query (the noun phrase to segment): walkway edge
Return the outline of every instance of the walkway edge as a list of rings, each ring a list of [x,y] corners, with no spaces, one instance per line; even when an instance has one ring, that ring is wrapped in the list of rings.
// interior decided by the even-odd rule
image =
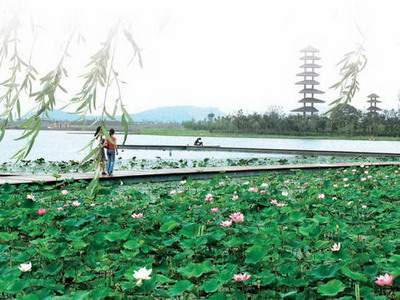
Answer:
[[[213,146],[202,146],[180,145],[119,145],[119,149],[142,150],[173,151],[200,151],[223,152],[251,153],[268,154],[276,154],[299,155],[331,156],[376,156],[380,157],[384,156],[393,157],[399,157],[400,153],[388,152],[376,152],[354,151],[330,150],[321,150],[299,149],[260,148],[246,147],[235,147]]]
[[[207,167],[203,168],[162,169],[137,171],[116,171],[113,177],[102,176],[99,180],[106,181],[120,181],[136,183],[137,182],[153,182],[174,181],[187,178],[198,179],[207,179],[219,175],[224,174],[237,177],[256,176],[267,172],[276,171],[308,170],[368,166],[400,166],[400,162],[355,162],[353,163],[340,163],[318,164],[298,164],[276,165],[250,166]],[[0,185],[6,184],[10,184],[14,185],[38,183],[49,184],[65,181],[80,181],[78,180],[88,181],[94,179],[94,173],[73,173],[69,174],[63,174],[58,178],[48,175],[35,175],[27,174],[23,175],[19,174],[14,176],[0,176]]]

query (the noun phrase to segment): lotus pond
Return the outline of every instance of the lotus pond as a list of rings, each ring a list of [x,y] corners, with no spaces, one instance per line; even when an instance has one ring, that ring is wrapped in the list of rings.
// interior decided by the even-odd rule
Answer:
[[[205,181],[187,181],[158,184],[143,184],[131,185],[123,182],[102,186],[95,201],[85,198],[85,183],[62,184],[55,186],[38,185],[0,186],[0,294],[2,298],[39,299],[261,299],[317,299],[324,298],[357,299],[398,299],[400,295],[400,281],[395,277],[400,275],[400,176],[398,167],[359,167],[318,171],[301,171],[289,173],[269,173],[263,176],[237,179],[220,177]]]
[[[354,157],[348,156],[344,157],[324,156],[273,155],[271,156],[266,155],[265,157],[241,158],[223,159],[207,158],[199,160],[197,159],[162,159],[158,158],[154,159],[138,159],[135,157],[128,159],[118,158],[115,166],[116,170],[142,170],[151,169],[174,168],[203,167],[230,166],[248,166],[271,165],[313,163],[359,162],[399,161],[400,157],[366,157],[362,156]],[[11,172],[41,174],[75,173],[78,172],[90,172],[94,169],[92,161],[82,162],[73,160],[63,161],[48,161],[41,158],[34,160],[27,160],[19,162],[4,162],[0,164],[0,172]]]

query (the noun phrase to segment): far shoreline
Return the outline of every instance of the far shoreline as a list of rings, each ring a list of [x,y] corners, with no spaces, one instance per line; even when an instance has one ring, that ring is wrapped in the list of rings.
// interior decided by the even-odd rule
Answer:
[[[199,137],[212,137],[243,138],[266,139],[264,138],[275,139],[299,139],[322,140],[351,140],[358,141],[356,140],[365,141],[400,141],[400,137],[388,136],[357,136],[335,135],[310,135],[298,136],[294,135],[270,134],[241,133],[223,132],[212,132],[204,130],[194,130],[178,128],[140,128],[140,129],[128,132],[129,134],[138,135],[178,136]],[[91,130],[84,129],[80,130],[67,128],[63,129],[57,129],[43,128],[42,131],[55,131],[70,132],[76,134],[92,134]],[[17,130],[21,131],[24,129],[16,128],[9,128],[8,130]],[[117,133],[122,134],[123,132],[117,130]]]

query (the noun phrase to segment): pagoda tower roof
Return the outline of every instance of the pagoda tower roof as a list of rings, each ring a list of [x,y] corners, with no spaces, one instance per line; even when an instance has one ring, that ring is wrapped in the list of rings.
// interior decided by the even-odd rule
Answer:
[[[366,109],[372,112],[375,111],[382,111],[382,109],[378,107],[370,106],[372,107],[370,107]]]
[[[304,64],[299,67],[301,68],[321,68],[322,66],[317,64],[307,63],[308,64]]]
[[[303,107],[305,106],[292,110],[292,112],[318,112],[318,111],[315,107],[307,106]]]
[[[320,57],[307,55],[308,56],[303,56],[299,59],[304,60],[318,60],[322,59]]]
[[[304,98],[298,101],[298,102],[303,103],[325,103],[325,101],[319,99],[306,97],[307,98]]]
[[[295,83],[297,84],[295,85],[319,85],[320,83],[318,81],[314,80],[303,80]]]
[[[376,95],[378,94],[373,93],[369,95],[366,97],[371,98],[378,98],[381,96]]]
[[[302,52],[311,52],[316,53],[314,52],[319,52],[319,51],[318,49],[314,47],[309,45],[309,46],[306,47],[299,51]]]
[[[302,90],[298,93],[305,94],[303,93],[318,94],[324,94],[324,92],[320,90],[311,88],[306,88]]]
[[[382,101],[375,99],[370,99],[372,100],[368,100],[365,102],[374,103],[382,103]]]
[[[302,72],[295,75],[298,76],[311,76],[315,77],[319,76],[319,74],[315,72],[307,71],[306,72]]]

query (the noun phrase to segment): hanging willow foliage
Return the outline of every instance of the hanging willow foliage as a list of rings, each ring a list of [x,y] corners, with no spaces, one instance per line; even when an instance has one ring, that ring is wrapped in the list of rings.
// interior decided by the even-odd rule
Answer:
[[[338,98],[330,103],[332,107],[328,112],[328,113],[340,106],[346,104],[350,103],[359,89],[359,76],[362,71],[366,66],[367,62],[367,59],[363,45],[359,44],[356,49],[350,52],[346,53],[341,61],[337,64],[340,68],[341,79],[330,88],[334,89],[339,90],[339,98]]]
[[[21,96],[26,95],[30,95],[32,91],[33,80],[34,82],[38,73],[36,69],[31,64],[34,45],[36,41],[36,33],[32,32],[34,37],[30,54],[27,62],[22,58],[19,49],[18,30],[20,26],[18,19],[15,17],[4,26],[0,31],[1,42],[0,47],[0,66],[6,72],[8,68],[8,76],[0,85],[2,93],[0,96],[0,106],[4,106],[4,110],[0,115],[0,141],[3,139],[6,127],[9,122],[13,121],[14,117],[21,118]]]
[[[18,36],[22,26],[17,17],[13,17],[0,28],[0,68],[3,74],[8,74],[5,80],[0,83],[0,131],[0,142],[3,138],[8,124],[16,119],[21,119],[21,99],[32,101],[34,107],[21,125],[24,131],[16,140],[24,140],[26,144],[12,157],[18,160],[25,159],[31,151],[42,125],[42,118],[58,106],[59,93],[63,93],[68,96],[68,92],[63,86],[64,80],[68,77],[67,66],[67,60],[72,60],[73,56],[69,53],[71,45],[76,39],[78,43],[84,40],[83,36],[74,30],[67,39],[61,55],[55,67],[41,77],[37,69],[32,64],[32,57],[37,36],[37,30],[32,25],[32,32],[33,40],[30,52],[26,60],[19,51],[20,40]],[[124,133],[123,144],[126,141],[131,118],[125,107],[122,97],[121,84],[124,83],[119,77],[118,67],[115,60],[118,41],[125,41],[132,50],[133,55],[128,65],[137,58],[138,63],[142,68],[142,58],[139,48],[128,28],[119,22],[108,32],[104,41],[100,44],[100,48],[90,57],[83,74],[78,78],[83,81],[78,92],[71,98],[67,106],[72,108],[74,112],[83,118],[87,115],[101,110],[101,117],[96,121],[100,123],[102,134],[106,139],[110,139],[106,125],[106,120],[116,120],[116,116],[120,114],[120,120]],[[92,160],[98,163],[95,158],[99,150],[98,140],[93,139],[86,148],[88,154],[83,161]],[[97,171],[95,179],[91,184],[91,190],[95,190],[99,171]],[[111,89],[118,95],[116,99],[109,97]]]

